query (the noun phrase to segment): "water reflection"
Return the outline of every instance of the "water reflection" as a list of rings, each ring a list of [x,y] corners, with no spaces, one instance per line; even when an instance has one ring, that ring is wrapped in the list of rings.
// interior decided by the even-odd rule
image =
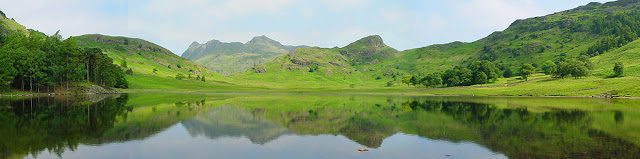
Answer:
[[[252,143],[259,144],[264,144],[273,140],[280,136],[288,133],[289,132],[287,128],[272,122],[259,116],[255,116],[254,114],[264,113],[264,109],[258,109],[252,113],[246,111],[246,110],[231,106],[224,105],[202,114],[188,121],[183,121],[182,124],[192,136],[203,135],[209,138],[214,139],[221,137],[248,137]]]
[[[369,158],[374,157],[393,158],[403,154],[402,158],[443,157],[447,155],[459,158],[498,158],[502,157],[517,158],[630,158],[640,155],[640,124],[636,122],[640,117],[636,100],[604,101],[600,99],[497,98],[442,97],[323,96],[270,95],[192,95],[134,94],[130,96],[95,98],[42,98],[23,100],[0,100],[5,106],[0,108],[0,148],[3,158],[13,157],[45,155],[49,152],[56,155],[84,155],[92,157],[88,149],[117,152],[126,150],[110,150],[107,145],[111,143],[137,151],[128,153],[139,154],[138,158],[155,158],[159,154],[180,157],[189,153],[203,154],[195,158],[206,158],[210,155],[246,158],[270,156],[275,157],[286,157],[315,155],[319,158]],[[195,146],[216,147],[218,151],[202,152]],[[366,147],[373,151],[358,154],[354,149]],[[285,152],[284,156],[270,153],[275,150]],[[102,157],[123,157],[111,154]],[[94,145],[98,147],[85,147],[81,145]],[[236,153],[248,153],[238,157]],[[240,152],[245,149],[253,152]],[[154,153],[161,151],[170,154]],[[146,150],[139,150],[142,145]]]

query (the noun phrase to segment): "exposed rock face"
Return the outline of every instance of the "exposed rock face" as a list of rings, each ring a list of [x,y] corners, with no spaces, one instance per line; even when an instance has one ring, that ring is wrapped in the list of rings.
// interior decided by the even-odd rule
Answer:
[[[112,94],[121,93],[111,88],[107,88],[100,86],[96,85],[93,85],[89,86],[79,86],[72,90],[72,92],[84,94]]]
[[[253,67],[253,69],[255,73],[266,73],[267,71],[265,66],[263,65],[257,65]]]

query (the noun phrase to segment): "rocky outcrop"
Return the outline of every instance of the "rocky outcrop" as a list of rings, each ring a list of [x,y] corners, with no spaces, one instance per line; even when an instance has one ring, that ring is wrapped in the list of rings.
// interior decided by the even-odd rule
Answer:
[[[121,93],[114,89],[100,86],[96,85],[93,85],[89,86],[79,86],[71,90],[73,91],[70,92],[74,92],[80,94],[114,94]]]

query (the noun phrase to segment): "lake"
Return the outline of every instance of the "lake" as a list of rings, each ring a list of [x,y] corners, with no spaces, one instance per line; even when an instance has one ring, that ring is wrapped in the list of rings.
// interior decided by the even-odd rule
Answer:
[[[508,97],[425,97],[280,94],[155,94],[136,93],[107,96],[65,96],[30,98],[0,98],[0,158],[225,158],[460,158],[638,158],[640,154],[640,100],[624,99],[560,98]]]

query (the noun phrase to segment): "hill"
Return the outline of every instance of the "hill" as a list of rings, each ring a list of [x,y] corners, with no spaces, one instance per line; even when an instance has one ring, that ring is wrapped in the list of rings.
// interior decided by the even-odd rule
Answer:
[[[118,37],[95,34],[89,34],[75,37],[80,45],[86,47],[94,47],[102,49],[108,56],[114,59],[114,63],[121,65],[125,60],[127,66],[132,69],[134,73],[139,73],[173,78],[180,73],[193,76],[199,75],[210,76],[217,76],[218,74],[209,70],[206,68],[186,59],[180,57],[165,48],[141,39],[124,37]],[[157,71],[153,71],[155,68]]]
[[[15,32],[19,32],[27,34],[29,34],[29,32],[25,27],[18,23],[12,18],[10,19],[6,16],[4,12],[0,11],[0,26],[1,24],[0,30],[0,34],[4,34],[5,35],[10,34]]]
[[[372,35],[361,39],[341,48],[325,48],[313,47],[296,49],[284,56],[279,57],[270,62],[254,66],[251,71],[245,72],[231,77],[247,80],[254,84],[268,86],[278,86],[293,85],[307,87],[319,86],[322,87],[343,87],[355,84],[359,85],[373,82],[377,85],[381,85],[387,81],[378,80],[385,76],[389,78],[393,76],[392,72],[397,71],[397,67],[394,63],[398,56],[398,51],[386,45],[380,36],[376,35]]]
[[[546,61],[555,61],[561,58],[574,58],[582,55],[596,56],[609,50],[614,49],[636,39],[640,32],[640,28],[636,27],[640,24],[639,0],[621,0],[607,3],[593,3],[573,9],[544,16],[525,19],[515,21],[504,31],[495,32],[486,37],[472,43],[457,42],[429,46],[401,52],[401,57],[397,63],[403,66],[403,70],[417,74],[424,74],[434,72],[440,72],[458,65],[466,65],[477,60],[488,60],[498,64],[501,69],[510,68],[515,69],[524,63],[528,63],[540,66]],[[594,47],[613,40],[604,41],[608,38],[616,40],[615,45],[606,48],[602,47],[595,53]]]
[[[268,62],[297,48],[303,48],[308,46],[291,46],[283,45],[279,42],[271,39],[265,36],[258,36],[253,38],[247,43],[234,42],[228,43],[221,42],[217,40],[211,40],[204,44],[193,42],[189,47],[182,55],[182,57],[186,58],[224,75],[228,75],[245,71],[257,64]]]

